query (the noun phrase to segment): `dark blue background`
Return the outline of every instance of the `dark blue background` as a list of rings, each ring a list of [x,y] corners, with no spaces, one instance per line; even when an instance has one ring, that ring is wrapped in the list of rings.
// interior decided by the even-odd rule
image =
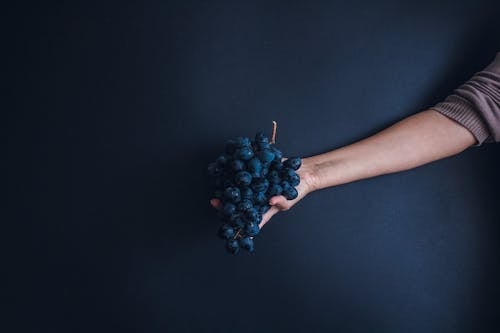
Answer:
[[[258,238],[256,255],[227,256],[215,234],[219,224],[208,202],[211,194],[205,166],[221,152],[225,139],[271,129],[271,120],[278,120],[278,145],[286,155],[308,156],[336,148],[373,133],[406,116],[432,106],[492,60],[500,45],[499,1],[428,1],[410,2],[386,1],[285,1],[281,2],[253,1],[103,2],[97,1],[33,4],[21,3],[5,8],[2,25],[6,73],[7,118],[8,216],[3,220],[5,241],[4,275],[6,282],[4,332],[473,332],[498,331],[500,281],[499,147],[496,143],[470,149],[460,155],[406,172],[340,186],[313,193],[291,210],[276,216]]]

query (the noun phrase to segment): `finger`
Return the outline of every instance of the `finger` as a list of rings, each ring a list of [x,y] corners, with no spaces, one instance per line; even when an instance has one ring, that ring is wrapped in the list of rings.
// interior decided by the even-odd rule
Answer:
[[[277,209],[282,210],[286,209],[286,206],[287,200],[284,196],[280,195],[278,196],[274,196],[269,200],[269,204],[274,207],[279,208]]]
[[[211,205],[215,208],[217,209],[221,209],[222,207],[222,202],[218,199],[216,198],[212,198],[210,201]]]
[[[270,207],[270,208],[263,216],[261,221],[259,225],[259,228],[262,228],[271,218],[273,216],[278,212],[279,212],[279,210],[278,208],[273,206],[274,207]]]

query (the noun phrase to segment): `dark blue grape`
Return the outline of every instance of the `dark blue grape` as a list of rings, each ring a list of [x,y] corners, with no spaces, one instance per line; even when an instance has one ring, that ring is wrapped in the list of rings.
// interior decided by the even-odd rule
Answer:
[[[259,142],[255,144],[257,150],[260,151],[265,150],[270,148],[270,143],[268,142]]]
[[[271,151],[273,152],[275,156],[274,161],[282,162],[281,161],[281,160],[283,156],[282,152],[280,150],[275,147],[271,147]]]
[[[224,188],[231,187],[234,185],[234,184],[231,177],[226,177],[228,178],[223,178],[222,181],[222,185]]]
[[[269,185],[269,181],[267,179],[263,178],[255,178],[252,183],[251,186],[254,192],[265,192],[267,189]]]
[[[242,161],[238,159],[237,159],[230,161],[231,169],[234,171],[239,171],[244,170],[245,166],[245,163]]]
[[[278,171],[274,170],[270,170],[266,177],[271,184],[277,184],[281,182],[281,179]]]
[[[282,179],[287,181],[289,180],[291,176],[296,175],[296,173],[293,169],[289,168],[284,168],[280,171],[280,175]]]
[[[234,180],[235,182],[238,186],[243,187],[250,185],[251,181],[252,181],[252,177],[250,173],[245,171],[240,171],[235,175]]]
[[[301,161],[300,157],[291,157],[284,161],[283,163],[285,167],[290,168],[294,170],[298,170],[299,169],[301,165]]]
[[[283,195],[287,200],[291,200],[295,199],[298,195],[298,194],[297,190],[293,187],[292,186],[283,191]]]
[[[254,252],[254,243],[251,237],[244,237],[240,239],[239,242],[240,247],[250,252]]]
[[[261,172],[261,177],[265,177],[268,173],[269,172],[269,168],[267,166],[263,166]]]
[[[240,203],[238,204],[237,209],[240,212],[245,212],[245,211],[250,209],[253,208],[253,204],[251,200],[247,199],[242,199]]]
[[[296,175],[291,175],[289,178],[288,182],[293,186],[297,186],[300,182],[300,178],[299,176],[295,174]]]
[[[279,195],[282,193],[283,189],[279,184],[272,184],[269,188],[267,192],[267,195],[270,197]]]
[[[258,219],[259,215],[259,212],[254,208],[250,208],[243,213],[243,220],[247,222],[254,222]]]
[[[234,214],[230,216],[228,223],[230,223],[230,225],[236,228],[240,228],[244,227],[245,223],[240,215],[241,214]]]
[[[240,190],[236,187],[227,187],[224,192],[224,196],[230,201],[235,202],[235,203],[240,201],[241,197],[241,195]]]
[[[283,163],[281,161],[277,161],[276,159],[272,161],[270,165],[270,168],[274,169],[272,170],[281,171],[283,168]]]
[[[254,141],[254,145],[257,150],[262,150],[270,148],[269,140],[270,139],[260,132],[256,134]]]
[[[245,137],[237,137],[235,141],[237,147],[241,148],[244,147],[249,147],[251,146],[251,142],[249,138]]]
[[[283,189],[283,191],[290,187],[291,187],[291,186],[288,181],[281,181],[280,184]]]
[[[268,164],[272,162],[274,158],[275,155],[274,154],[270,149],[265,149],[263,150],[258,152],[257,154],[259,158],[263,164]]]
[[[252,151],[251,147],[243,147],[238,149],[237,149],[234,156],[235,156],[235,158],[246,161],[251,159],[254,155],[253,150]]]
[[[265,142],[269,142],[269,141],[268,137],[263,134],[263,133],[259,131],[259,132],[256,133],[254,140],[256,143]]]
[[[208,165],[207,169],[209,176],[214,177],[220,177],[224,172],[224,166],[220,166],[216,163],[218,162],[213,162]]]
[[[249,223],[245,225],[245,231],[246,235],[253,237],[259,234],[260,229],[258,225],[258,223]]]
[[[247,167],[248,171],[254,174],[259,175],[261,172],[262,168],[262,164],[260,160],[258,158],[254,157],[247,162]]]
[[[235,230],[231,226],[227,224],[223,224],[219,229],[218,234],[219,237],[224,239],[228,239],[234,237],[235,233]]]
[[[232,215],[236,210],[236,205],[230,202],[225,202],[223,206],[223,213],[226,215]]]
[[[230,160],[229,159],[226,155],[221,155],[217,158],[216,162],[217,166],[221,167],[225,167],[226,163]]]
[[[239,250],[239,244],[237,240],[233,239],[228,239],[226,243],[226,249],[229,253],[233,254],[237,254]]]
[[[244,187],[240,190],[241,194],[241,198],[244,199],[248,199],[253,200],[253,192],[251,188],[249,187]]]
[[[268,200],[267,196],[266,196],[265,192],[255,192],[254,195],[253,199],[256,204],[260,205],[267,204]]]

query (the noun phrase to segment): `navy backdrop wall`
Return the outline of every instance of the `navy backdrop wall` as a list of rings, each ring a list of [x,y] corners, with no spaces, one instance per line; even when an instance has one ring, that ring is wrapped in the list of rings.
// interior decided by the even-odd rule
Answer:
[[[277,215],[260,233],[255,255],[228,256],[215,233],[219,224],[208,202],[211,191],[205,165],[219,154],[226,139],[270,130],[272,120],[278,120],[278,145],[286,155],[308,156],[348,144],[444,99],[452,90],[491,62],[500,45],[499,1],[381,1],[282,1],[215,1],[77,2],[11,5],[4,13],[8,111],[8,217],[3,221],[8,239],[5,260],[7,318],[4,332],[395,332],[499,332],[500,222],[498,187],[500,180],[500,146],[493,144],[472,148],[460,155],[406,172],[340,186],[313,193],[290,211]]]

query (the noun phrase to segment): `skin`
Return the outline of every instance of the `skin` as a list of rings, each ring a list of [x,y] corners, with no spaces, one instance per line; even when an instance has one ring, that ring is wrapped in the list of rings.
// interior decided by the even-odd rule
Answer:
[[[457,154],[477,143],[473,135],[463,126],[434,110],[427,110],[408,117],[374,135],[349,145],[324,153],[302,159],[302,166],[296,171],[302,182],[297,186],[298,198],[289,201],[281,195],[270,198],[269,203],[272,207],[265,213],[259,226],[262,228],[276,213],[288,210],[310,193],[325,188],[385,174],[393,173],[410,169],[444,158]],[[221,202],[217,199],[210,199],[211,205],[217,209],[221,209]]]

